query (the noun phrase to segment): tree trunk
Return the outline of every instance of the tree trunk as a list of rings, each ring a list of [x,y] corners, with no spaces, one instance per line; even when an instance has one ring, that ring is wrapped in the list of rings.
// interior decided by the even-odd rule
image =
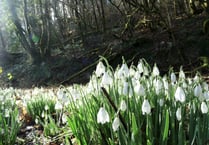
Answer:
[[[11,14],[11,19],[14,24],[16,28],[16,32],[19,37],[21,43],[24,48],[29,56],[31,57],[31,61],[34,63],[38,63],[42,60],[40,60],[40,55],[37,51],[35,46],[33,45],[31,46],[27,39],[27,32],[22,28],[20,21],[17,15],[16,9],[13,0],[7,0],[7,5],[8,3],[9,10]],[[32,36],[28,35],[29,39],[28,37],[29,40],[30,38]]]
[[[102,18],[102,22],[103,32],[106,32],[106,23],[105,16],[104,5],[103,0],[100,0],[101,6]]]
[[[97,17],[95,8],[95,4],[93,0],[91,0],[91,1],[93,8],[93,13],[95,21],[96,27],[96,31],[100,30],[99,29],[99,27]]]

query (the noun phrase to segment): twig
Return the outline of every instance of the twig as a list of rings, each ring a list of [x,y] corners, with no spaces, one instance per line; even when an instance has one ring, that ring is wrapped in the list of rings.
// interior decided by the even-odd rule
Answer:
[[[101,87],[102,90],[104,94],[108,100],[110,104],[113,108],[115,112],[117,112],[117,108],[113,101],[111,99],[110,95],[109,95],[104,87]],[[127,126],[123,118],[120,113],[119,111],[118,115],[119,113],[119,118],[127,133],[127,130],[128,132]]]

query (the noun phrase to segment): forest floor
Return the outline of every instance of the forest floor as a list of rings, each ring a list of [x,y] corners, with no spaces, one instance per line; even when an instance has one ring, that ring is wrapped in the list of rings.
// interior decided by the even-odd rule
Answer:
[[[86,83],[94,69],[100,56],[106,57],[111,65],[115,68],[117,65],[122,63],[122,57],[124,57],[128,64],[137,63],[143,57],[151,66],[156,62],[162,74],[167,73],[172,66],[176,72],[182,65],[187,75],[193,75],[198,71],[202,73],[207,78],[209,70],[208,58],[209,56],[209,37],[202,32],[202,26],[203,22],[207,17],[203,15],[199,15],[188,18],[180,18],[176,20],[171,30],[160,30],[153,32],[146,28],[141,30],[137,30],[132,40],[127,41],[123,41],[113,36],[113,32],[106,34],[97,33],[87,37],[88,44],[86,48],[84,48],[80,45],[70,45],[66,46],[65,52],[56,53],[50,58],[38,65],[33,65],[27,62],[27,58],[25,54],[15,56],[13,61],[9,62],[5,65],[2,65],[3,69],[3,72],[0,76],[1,81],[0,84],[1,87],[30,88],[43,86],[46,87],[51,87],[76,83]],[[8,79],[8,74],[12,75],[12,79]],[[168,34],[172,31],[172,35]]]

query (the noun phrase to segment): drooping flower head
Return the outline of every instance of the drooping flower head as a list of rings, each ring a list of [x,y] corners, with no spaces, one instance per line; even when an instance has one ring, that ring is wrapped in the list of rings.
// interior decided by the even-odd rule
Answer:
[[[204,114],[208,113],[208,108],[206,103],[204,102],[202,102],[201,105],[201,112]]]
[[[114,122],[113,120],[112,127],[114,132],[118,130],[120,125],[120,119],[117,117],[115,117]]]
[[[184,91],[180,86],[178,86],[175,93],[175,97],[176,101],[180,101],[181,103],[185,102],[186,98]]]
[[[104,107],[101,107],[98,112],[97,115],[97,123],[105,124],[106,123],[110,121],[110,118],[108,113]]]
[[[182,117],[181,112],[181,108],[178,108],[176,112],[176,117],[178,121],[180,121]]]
[[[184,80],[185,78],[185,74],[182,67],[180,69],[179,75],[179,79]]]
[[[118,69],[117,78],[125,77],[128,77],[129,75],[129,69],[126,63],[123,63],[119,70]]]
[[[112,77],[107,73],[109,72],[104,72],[104,75],[102,76],[101,85],[103,86],[107,85],[111,85],[113,81]]]
[[[157,79],[155,79],[153,83],[154,83],[155,90],[157,95],[161,94],[160,93],[163,89],[163,84],[161,80]]]
[[[127,107],[126,103],[123,99],[120,104],[120,109],[121,111],[125,111],[127,108]]]
[[[202,88],[200,84],[198,84],[194,89],[194,95],[197,97],[201,97],[202,95]]]
[[[144,69],[144,65],[142,61],[143,60],[140,60],[137,66],[138,72],[138,73],[142,74],[140,73],[143,73]]]
[[[145,94],[145,89],[141,83],[140,82],[136,82],[138,83],[134,86],[134,90],[136,94],[136,95],[140,96],[144,96]]]
[[[174,72],[172,72],[171,75],[171,81],[173,85],[176,81],[176,76]]]
[[[99,61],[99,63],[97,65],[95,73],[97,77],[101,77],[101,76],[105,71],[106,68],[105,67],[103,63],[101,62],[103,61]]]
[[[155,64],[153,68],[153,70],[152,74],[155,78],[155,76],[159,76],[160,73],[158,68],[156,64]]]
[[[142,107],[142,113],[143,115],[148,114],[152,113],[151,112],[151,107],[149,102],[146,98],[143,102]]]

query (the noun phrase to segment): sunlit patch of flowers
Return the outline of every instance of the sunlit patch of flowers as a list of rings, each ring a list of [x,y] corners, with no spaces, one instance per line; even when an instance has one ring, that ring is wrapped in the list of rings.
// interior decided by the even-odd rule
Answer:
[[[209,94],[208,85],[201,77],[199,73],[193,78],[187,78],[182,68],[181,67],[179,73],[172,70],[165,76],[161,76],[160,71],[156,64],[151,68],[142,58],[136,66],[133,65],[129,66],[123,61],[122,65],[117,67],[114,71],[105,59],[101,59],[98,64],[95,71],[92,75],[89,83],[85,86],[79,87],[77,91],[82,92],[79,97],[81,106],[76,101],[69,103],[69,111],[71,115],[68,119],[68,124],[72,131],[76,139],[78,144],[121,144],[126,145],[135,144],[139,145],[148,144],[169,144],[173,145],[180,144],[198,144],[196,145],[207,144],[209,137],[208,129],[209,127],[209,121],[208,106]]]
[[[99,62],[89,81],[86,85],[74,85],[67,87],[60,86],[60,88],[54,89],[35,88],[32,90],[19,90],[10,88],[6,89],[0,89],[0,107],[1,111],[0,116],[0,141],[4,139],[2,135],[12,127],[5,126],[5,121],[12,116],[18,128],[20,124],[18,111],[15,112],[16,105],[26,108],[28,114],[31,115],[35,124],[40,124],[43,128],[43,141],[38,143],[45,144],[59,140],[59,143],[69,144],[94,145],[98,144],[115,145],[165,145],[188,144],[199,145],[208,144],[209,136],[209,116],[208,112],[209,90],[208,84],[202,78],[198,72],[193,78],[186,77],[182,67],[179,72],[175,72],[171,69],[166,75],[162,76],[157,65],[150,67],[145,60],[141,59],[137,65],[127,65],[125,61],[115,69],[110,66],[104,57]],[[17,99],[21,97],[21,102]]]
[[[16,104],[14,96],[15,91],[11,88],[7,88],[9,89],[0,89],[0,144],[10,144],[12,145],[16,143],[17,134],[20,128],[21,124],[19,117],[18,107]]]

